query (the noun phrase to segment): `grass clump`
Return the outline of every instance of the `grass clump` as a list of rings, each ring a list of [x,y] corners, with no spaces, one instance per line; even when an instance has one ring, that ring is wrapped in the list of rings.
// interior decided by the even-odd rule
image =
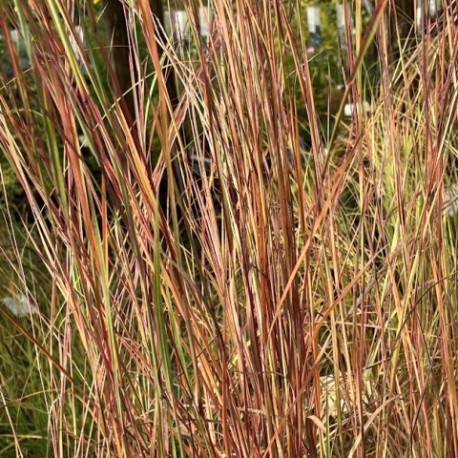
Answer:
[[[389,60],[387,2],[379,2],[363,35],[361,10],[356,7],[355,36],[348,29],[342,100],[330,130],[322,123],[331,113],[318,113],[305,40],[297,27],[299,10],[280,3],[214,2],[210,41],[201,44],[194,21],[195,52],[185,55],[163,37],[146,1],[125,4],[129,32],[131,88],[129,104],[119,92],[106,36],[88,36],[88,46],[78,42],[79,61],[67,37],[77,35],[65,1],[48,0],[34,3],[18,2],[0,24],[6,30],[5,18],[21,27],[29,42],[30,69],[3,80],[0,90],[0,148],[9,165],[1,168],[22,185],[30,220],[20,222],[20,213],[5,205],[5,230],[0,267],[15,290],[1,290],[2,297],[26,295],[41,313],[19,318],[1,308],[0,387],[0,452],[14,456],[454,456],[458,454],[456,367],[456,216],[452,209],[456,144],[456,28],[451,5],[445,5],[441,22]],[[367,77],[364,57],[374,41],[380,50],[378,85]],[[344,123],[341,112],[349,99],[358,107]],[[180,92],[177,101],[169,98],[171,76]],[[371,93],[370,112],[363,111],[362,94]],[[299,139],[305,125],[310,137],[308,146]],[[97,20],[96,11],[88,4],[88,17]],[[298,88],[289,87],[292,75]],[[23,235],[20,249],[16,233]]]

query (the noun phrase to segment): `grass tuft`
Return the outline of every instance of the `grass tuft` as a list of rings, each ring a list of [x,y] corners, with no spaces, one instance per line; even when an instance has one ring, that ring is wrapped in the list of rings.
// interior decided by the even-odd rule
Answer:
[[[184,2],[191,19],[191,45],[187,50],[166,38],[147,1],[125,2],[129,51],[123,77],[131,81],[126,93],[112,44],[118,42],[103,22],[105,11],[88,3],[80,27],[73,20],[67,1],[49,0],[41,2],[6,2],[0,6],[0,25],[14,76],[0,78],[0,134],[3,232],[0,236],[0,298],[5,306],[0,308],[0,455],[5,456],[218,456],[344,456],[458,456],[456,250],[457,29],[453,2],[446,2],[438,23],[428,22],[424,33],[393,45],[393,29],[388,36],[389,2],[381,0],[368,19],[356,1],[354,34],[347,26],[347,50],[340,55],[344,85],[333,113],[316,86],[314,58],[307,55],[301,3],[213,1],[208,43],[200,39],[197,4]],[[24,71],[7,30],[19,28],[31,67]],[[8,191],[19,182],[25,206]],[[21,318],[14,307],[19,304],[33,314]],[[343,117],[347,103],[354,104],[350,117]],[[375,45],[380,57],[370,58]]]

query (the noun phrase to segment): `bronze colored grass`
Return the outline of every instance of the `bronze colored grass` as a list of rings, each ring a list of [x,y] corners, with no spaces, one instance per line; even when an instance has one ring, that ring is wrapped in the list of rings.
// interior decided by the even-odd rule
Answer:
[[[114,457],[271,457],[433,457],[458,456],[456,241],[456,214],[448,210],[456,178],[457,66],[457,27],[452,2],[446,2],[440,26],[431,26],[391,62],[386,31],[389,1],[379,1],[364,33],[361,2],[356,0],[355,37],[349,35],[343,99],[332,131],[325,135],[317,103],[301,22],[302,3],[214,1],[209,43],[199,41],[197,21],[192,24],[194,45],[188,54],[163,39],[146,1],[125,2],[130,32],[134,125],[116,94],[103,25],[86,25],[87,44],[76,39],[88,75],[84,75],[68,36],[77,34],[65,0],[34,1],[0,5],[0,26],[5,34],[10,22],[23,31],[32,67],[21,72],[13,44],[5,41],[15,71],[12,80],[2,79],[0,90],[0,148],[23,189],[33,223],[24,223],[21,244],[12,228],[21,225],[11,204],[3,212],[6,229],[0,240],[0,271],[11,285],[5,295],[26,294],[41,313],[23,319],[0,309],[0,452],[1,456]],[[366,77],[367,52],[375,40],[379,51],[377,83]],[[180,95],[177,105],[169,100],[167,90],[168,65],[173,69]],[[348,98],[359,107],[344,121],[343,107]],[[310,135],[310,151],[300,147],[305,125]],[[363,112],[363,95],[371,92],[371,113]],[[88,16],[97,22],[98,12],[88,3]],[[186,9],[196,17],[196,3],[185,2]],[[39,258],[22,256],[28,250]]]

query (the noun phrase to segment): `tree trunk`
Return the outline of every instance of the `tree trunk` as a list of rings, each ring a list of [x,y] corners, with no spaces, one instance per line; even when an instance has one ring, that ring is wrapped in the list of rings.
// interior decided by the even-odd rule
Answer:
[[[119,0],[104,0],[104,16],[110,41],[110,52],[111,68],[114,78],[114,87],[116,94],[124,103],[124,110],[128,111],[126,118],[131,117],[133,120],[134,110],[134,106],[132,93],[130,90],[132,86],[132,80],[130,70],[130,53],[127,26],[123,3]]]
[[[111,64],[115,79],[114,83],[117,95],[123,99],[124,103],[124,108],[128,110],[127,117],[133,119],[135,114],[134,107],[134,97],[131,89],[135,83],[132,79],[130,60],[130,52],[129,37],[125,12],[125,7],[122,0],[104,0],[103,4],[104,8],[104,15],[111,43]],[[170,72],[166,80],[168,94],[174,108],[177,103],[178,97],[173,73]],[[164,26],[164,13],[162,4],[160,0],[150,0],[151,11],[163,28]],[[159,54],[163,50],[159,46]]]
[[[398,36],[401,41],[401,47],[408,38],[412,36],[412,30],[415,20],[415,0],[394,0],[392,8],[392,14],[390,23],[391,27],[391,40],[393,48],[397,48]]]

